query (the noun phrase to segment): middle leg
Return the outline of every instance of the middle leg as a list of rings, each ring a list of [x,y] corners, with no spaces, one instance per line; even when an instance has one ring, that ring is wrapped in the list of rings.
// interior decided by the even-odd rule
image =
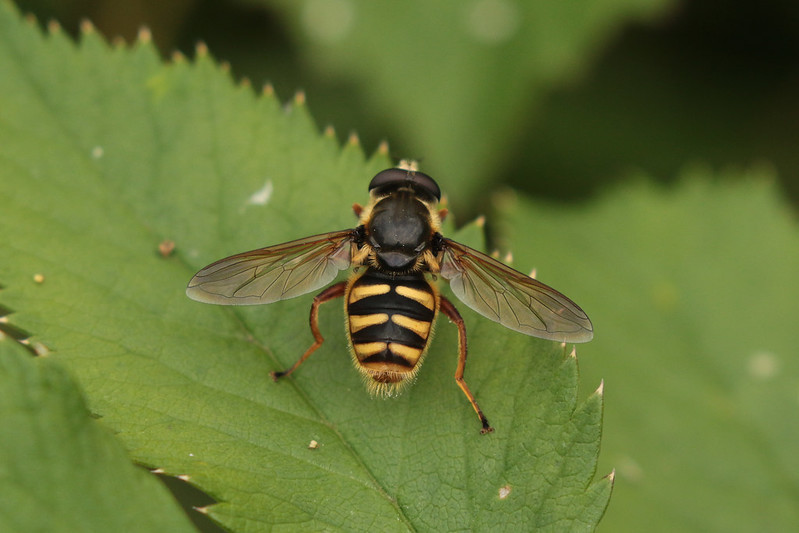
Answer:
[[[275,371],[271,372],[272,379],[276,382],[279,378],[290,375],[295,370],[314,352],[323,344],[324,339],[319,330],[318,323],[318,309],[321,304],[344,295],[346,290],[346,282],[340,282],[327,288],[315,297],[312,305],[309,319],[311,330],[315,340],[314,344],[308,349],[292,367],[287,370],[279,372]]]

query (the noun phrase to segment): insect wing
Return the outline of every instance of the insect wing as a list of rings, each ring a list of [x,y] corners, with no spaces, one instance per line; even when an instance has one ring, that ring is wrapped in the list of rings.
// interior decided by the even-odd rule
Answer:
[[[511,329],[529,335],[545,339],[567,342],[588,342],[593,336],[592,324],[583,310],[568,298],[550,287],[503,264],[484,254],[449,239],[445,239],[444,252],[441,264],[441,276],[449,281],[453,293],[463,302],[478,313]]]
[[[309,237],[274,246],[238,254],[218,261],[202,269],[190,280],[186,292],[189,297],[200,302],[227,305],[245,305],[264,304],[295,297],[323,287],[335,279],[339,271],[349,268],[351,259],[352,230],[344,230]]]

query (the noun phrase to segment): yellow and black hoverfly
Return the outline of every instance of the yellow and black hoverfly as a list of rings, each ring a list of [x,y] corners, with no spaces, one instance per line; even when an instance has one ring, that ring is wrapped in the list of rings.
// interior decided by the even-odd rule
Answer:
[[[331,283],[341,270],[354,269],[349,279],[326,288],[314,298],[310,313],[310,326],[315,342],[289,370],[271,373],[274,380],[292,373],[324,342],[318,327],[318,307],[323,303],[343,296],[348,337],[354,364],[363,375],[373,393],[390,395],[415,377],[430,342],[433,323],[440,310],[458,327],[459,349],[455,380],[477,413],[482,425],[481,434],[493,431],[464,380],[467,346],[465,323],[454,305],[436,289],[436,277],[447,279],[454,294],[471,309],[513,330],[540,338],[566,342],[588,342],[593,336],[592,324],[583,310],[563,294],[477,251],[442,236],[439,229],[446,210],[439,210],[440,188],[430,176],[408,168],[390,168],[375,175],[369,186],[370,200],[367,206],[352,206],[359,221],[355,228],[331,232],[227,257],[202,269],[188,282],[187,295],[196,301],[226,305],[266,304],[306,294]]]

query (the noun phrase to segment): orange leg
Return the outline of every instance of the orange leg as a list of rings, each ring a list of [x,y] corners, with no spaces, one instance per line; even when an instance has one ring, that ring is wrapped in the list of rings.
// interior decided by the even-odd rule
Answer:
[[[272,379],[276,382],[279,378],[290,375],[295,370],[315,351],[323,344],[324,339],[319,330],[318,325],[318,309],[321,304],[344,295],[346,290],[346,282],[341,282],[327,288],[314,298],[310,314],[310,327],[315,340],[314,344],[308,349],[292,367],[285,371],[279,372],[271,372]]]
[[[466,396],[480,419],[482,425],[481,434],[485,434],[494,431],[479,407],[475,399],[463,377],[467,355],[467,341],[465,324],[461,316],[453,304],[443,296],[441,296],[440,305],[440,310],[458,327],[459,355],[458,365],[455,374],[455,379],[458,385]]]

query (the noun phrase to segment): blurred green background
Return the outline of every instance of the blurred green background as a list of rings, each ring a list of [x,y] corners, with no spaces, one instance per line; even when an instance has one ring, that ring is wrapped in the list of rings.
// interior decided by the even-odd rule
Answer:
[[[304,89],[319,127],[333,125],[341,139],[356,131],[368,153],[387,139],[393,156],[421,158],[423,168],[443,183],[461,221],[487,209],[487,193],[506,183],[534,195],[569,200],[584,198],[638,170],[661,181],[673,180],[687,164],[699,161],[718,169],[764,161],[774,165],[786,191],[795,203],[799,194],[799,32],[799,3],[787,0],[757,2],[706,0],[689,1],[633,0],[518,2],[507,0],[468,0],[431,3],[339,0],[176,0],[168,2],[153,0],[27,0],[17,4],[43,21],[56,19],[75,36],[81,19],[91,20],[106,37],[133,41],[140,27],[147,26],[166,58],[176,50],[193,57],[195,43],[206,42],[215,58],[229,63],[234,78],[248,77],[256,88],[269,81],[283,100]]]
[[[17,1],[20,8],[44,21],[54,19],[77,38],[80,21],[87,18],[107,37],[132,42],[143,25],[150,28],[154,41],[167,59],[176,51],[191,57],[198,42],[206,43],[214,57],[229,64],[234,80],[246,78],[257,88],[270,82],[283,102],[302,89],[320,129],[332,124],[341,140],[355,131],[368,154],[386,139],[393,158],[420,158],[421,168],[439,181],[459,222],[504,208],[493,193],[510,186],[536,199],[534,213],[568,201],[586,204],[626,180],[672,182],[699,166],[722,181],[753,165],[771,169],[794,207],[799,199],[799,24],[799,3],[780,0],[762,2],[631,0],[525,2],[508,0],[390,1],[345,0],[131,1]],[[603,530],[617,530],[631,518],[626,491],[639,491],[644,499],[664,490],[660,479],[649,493],[635,487],[638,463],[623,464],[613,452],[614,439],[635,437],[635,423],[625,433],[612,426],[616,402],[629,403],[623,381],[599,370],[608,360],[580,361],[589,376],[608,376],[608,402],[605,462],[617,468],[619,476]],[[706,234],[676,224],[672,246],[666,246],[670,234],[668,209],[641,205],[635,222],[657,217],[640,231],[656,238],[668,257],[634,257],[623,247],[598,243],[617,261],[640,261],[635,267],[657,273],[687,236]],[[701,255],[715,228],[745,209],[736,207],[702,219],[674,218],[707,225],[709,237],[685,249],[711,272],[713,263]],[[699,278],[695,267],[689,274],[673,276],[678,283],[695,276],[695,296],[710,307],[725,288],[710,295],[715,277]],[[509,231],[516,243],[557,216],[553,212],[534,222],[506,207],[506,220],[526,222],[528,226]],[[664,504],[673,523],[701,525],[677,497]],[[730,287],[737,279],[738,253],[758,265],[763,257],[779,259],[779,250],[752,257],[737,248],[729,253]],[[621,198],[605,209],[621,218],[603,232],[609,241],[628,216]],[[615,327],[620,340],[634,316],[614,321],[605,317],[602,334],[608,342]],[[594,307],[618,294],[598,278]],[[664,401],[663,412],[673,416],[697,410],[690,397],[682,409]],[[642,357],[640,375],[668,372]],[[796,487],[788,480],[778,484],[782,495],[795,501]],[[689,350],[674,351],[660,363],[672,364],[676,354],[704,363]],[[629,295],[629,301],[652,306],[643,293]],[[617,267],[610,261],[597,269],[611,277]],[[661,467],[678,471],[688,454],[682,454],[679,466],[664,461]],[[734,318],[719,320],[719,329],[735,327]],[[613,348],[633,354],[639,347],[614,344]],[[564,241],[563,258],[580,235]],[[651,519],[642,505],[638,524]],[[587,394],[598,384],[592,381],[581,384]],[[707,417],[696,424],[696,434],[706,427]],[[674,382],[687,382],[677,367]],[[766,218],[753,208],[750,219]],[[742,242],[761,242],[759,233]],[[726,345],[719,358],[735,352]],[[687,427],[675,422],[673,435]],[[584,228],[587,235],[602,228]]]

